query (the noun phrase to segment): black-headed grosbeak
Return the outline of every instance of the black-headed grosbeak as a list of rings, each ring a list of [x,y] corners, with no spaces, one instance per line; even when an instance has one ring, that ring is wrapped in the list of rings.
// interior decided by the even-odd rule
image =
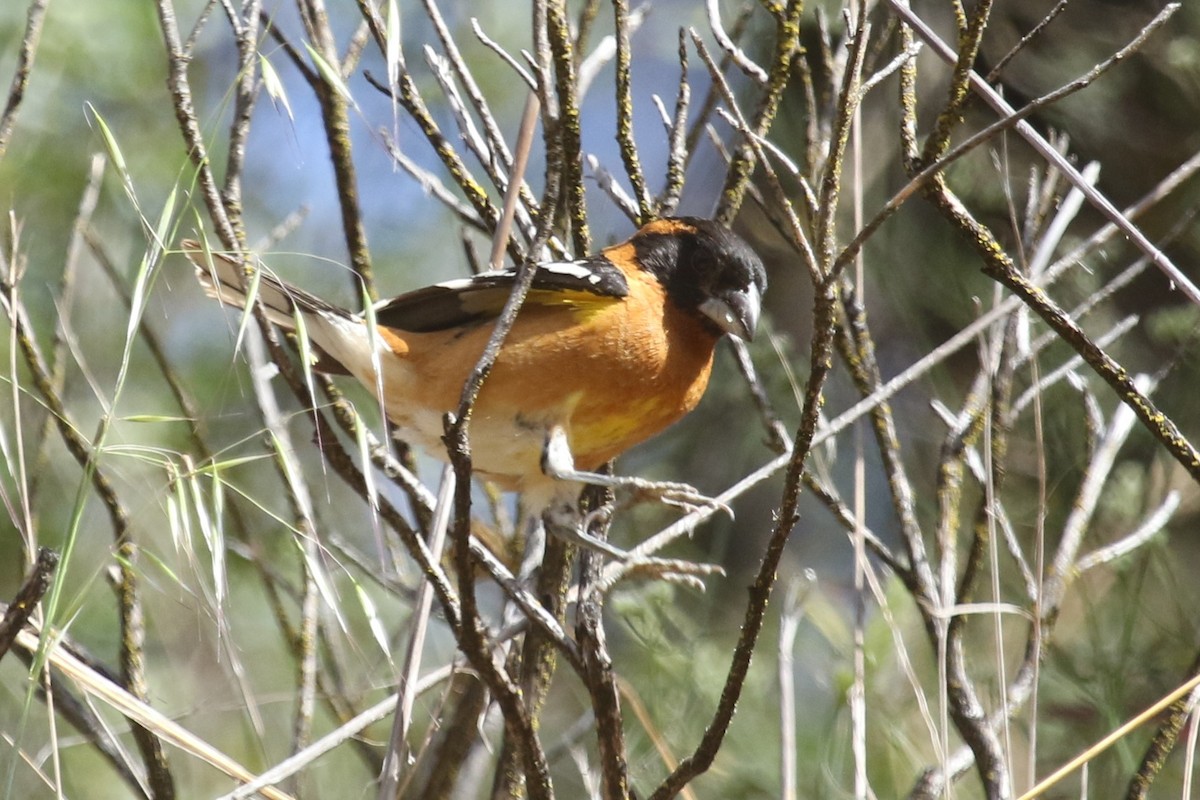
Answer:
[[[581,483],[615,484],[593,470],[664,429],[696,407],[707,385],[717,342],[725,332],[750,340],[759,318],[767,278],[761,260],[742,239],[716,222],[695,217],[662,218],[645,225],[627,241],[580,260],[538,264],[531,288],[474,407],[470,432],[475,473],[504,489],[521,492],[527,509],[539,512],[559,503],[575,507]],[[399,437],[444,458],[443,414],[457,408],[462,388],[482,352],[517,274],[512,268],[433,285],[376,304],[371,315],[352,314],[263,272],[256,291],[272,322],[295,331],[297,314],[319,357],[316,369],[351,374],[373,391],[381,385],[383,405]],[[247,305],[241,265],[188,240],[182,245],[207,293],[237,308]],[[368,318],[374,318],[376,331],[368,331]]]

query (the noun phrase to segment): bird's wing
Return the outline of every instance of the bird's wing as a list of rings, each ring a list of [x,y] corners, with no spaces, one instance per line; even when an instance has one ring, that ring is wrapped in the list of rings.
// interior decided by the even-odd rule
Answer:
[[[373,309],[377,324],[407,332],[431,332],[480,323],[498,317],[518,275],[514,268],[481,273],[472,277],[435,284],[382,302]],[[611,302],[627,296],[629,289],[628,282],[619,268],[602,255],[577,261],[538,264],[526,301],[526,305],[581,305],[600,302]]]

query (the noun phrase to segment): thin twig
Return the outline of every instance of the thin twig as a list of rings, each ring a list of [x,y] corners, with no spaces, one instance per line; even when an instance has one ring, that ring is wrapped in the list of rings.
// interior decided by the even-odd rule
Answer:
[[[253,780],[252,772],[219,750],[119,686],[110,679],[94,670],[56,641],[56,637],[52,637],[52,643],[47,650],[47,658],[50,665],[61,671],[90,696],[100,700],[142,727],[153,732],[156,737],[207,763],[223,773],[241,781]],[[17,636],[17,646],[31,653],[39,650],[38,634],[22,630]],[[264,787],[260,793],[272,800],[292,800],[290,795],[270,787]]]
[[[359,201],[357,172],[353,158],[349,116],[351,100],[345,93],[344,84],[334,85],[328,71],[318,70],[319,78],[312,86],[319,102],[336,183],[343,232],[354,277],[352,288],[355,297],[377,298],[374,276]],[[341,62],[334,41],[333,34],[323,0],[297,0],[314,54],[324,60],[330,69],[336,69]]]
[[[40,547],[37,552],[33,566],[18,590],[0,618],[0,659],[1,661],[15,640],[18,632],[24,628],[49,586],[59,561],[58,553],[46,547]]]
[[[924,188],[950,165],[1005,130],[1016,126],[1020,130],[1029,116],[1089,86],[1110,69],[1121,63],[1144,44],[1149,35],[1170,18],[1166,10],[1128,44],[1081,76],[1015,110],[1010,108],[996,121],[973,134],[930,163],[920,165],[919,171],[912,175],[907,184],[894,194],[869,223],[860,229],[854,238],[838,256],[834,270],[841,269],[853,259],[865,243],[887,219],[920,190]],[[1163,191],[1170,191],[1195,170],[1199,165],[1192,163],[1200,159],[1199,153],[1189,162],[1190,167],[1176,171],[1170,184],[1164,186]],[[1055,267],[1079,259],[1087,249],[1077,248],[1072,258],[1059,259],[1047,272],[1056,273]],[[1130,222],[1138,215],[1140,203],[1118,213],[1121,218]],[[1078,177],[1077,188],[1094,183],[1072,167],[1071,173]],[[1116,222],[1111,222],[1106,239],[1121,228]],[[1055,170],[1059,170],[1059,163],[1054,163]]]
[[[792,75],[792,62],[799,49],[800,19],[804,4],[801,0],[788,0],[785,13],[777,23],[768,81],[758,104],[750,130],[756,136],[764,138],[774,121],[784,92]],[[728,171],[714,218],[729,225],[739,209],[757,159],[757,154],[750,142],[744,142],[735,152],[734,159]]]
[[[1114,744],[1126,740],[1132,731],[1149,721],[1156,718],[1171,706],[1200,687],[1200,672],[1185,682],[1087,748],[1053,773],[1042,780],[1035,786],[1020,796],[1017,800],[1034,800],[1045,795],[1047,791],[1057,785],[1067,776],[1094,759]]]
[[[237,232],[240,228],[240,220],[236,225],[224,203],[211,168],[211,160],[196,115],[187,71],[191,56],[180,41],[178,25],[172,0],[156,0],[159,22],[166,46],[168,70],[167,84],[172,97],[177,122],[180,128],[188,154],[197,173],[201,191],[210,218],[224,247],[235,252],[239,244]]]
[[[1200,305],[1200,290],[1144,233],[1116,208],[1108,198],[1089,185],[1077,169],[1026,121],[1020,120],[1014,128],[1043,158],[1066,176],[1071,183],[1082,191],[1089,202],[1138,247],[1191,302]],[[894,10],[904,18],[939,57],[952,63],[956,58],[954,51],[921,20],[898,0],[887,0]],[[1003,117],[1010,117],[1018,112],[977,74],[972,71],[968,75],[971,88],[982,96],[989,105]],[[1154,30],[1180,9],[1180,3],[1170,3],[1146,27]]]
[[[33,0],[28,8],[25,27],[17,59],[17,64],[10,86],[4,109],[0,114],[0,161],[6,152],[34,63],[49,0]]]
[[[631,71],[630,34],[630,13],[628,0],[613,0],[613,7],[616,38],[616,113],[617,137],[626,174],[630,181],[637,204],[638,213],[636,221],[639,226],[649,221],[653,211],[633,132],[633,105]]]
[[[260,33],[258,25],[261,5],[260,0],[251,0],[244,4],[241,19],[231,14],[238,53],[238,77],[234,94],[234,107],[229,130],[229,140],[222,197],[225,208],[239,211],[243,208],[242,185],[247,140],[250,134],[251,120],[259,87],[257,58]],[[240,213],[234,213],[231,219],[243,244],[246,236]]]
[[[718,0],[706,0],[705,9],[710,29],[719,46],[727,55],[733,63],[755,82],[764,87],[768,85],[770,80],[768,73],[755,63],[730,37],[721,23]]]
[[[470,548],[471,475],[472,466],[469,430],[472,409],[531,285],[537,265],[526,262],[518,265],[514,285],[483,352],[463,387],[457,412],[447,415],[444,439],[457,481],[453,530],[454,564],[457,572],[463,624],[459,627],[459,646],[491,691],[502,710],[507,732],[516,742],[524,763],[526,783],[530,796],[539,800],[549,800],[552,796],[548,764],[534,727],[531,713],[521,700],[519,690],[512,678],[492,657],[493,646],[479,616],[474,585],[474,570]],[[510,179],[508,205],[514,205],[522,176],[515,174]],[[533,246],[535,252],[549,236],[546,217]],[[532,127],[537,114],[526,114],[523,127]],[[503,249],[503,238],[498,228],[496,238]],[[519,138],[532,142],[523,132]],[[502,214],[512,214],[507,208]]]
[[[403,765],[407,763],[408,746],[407,739],[411,726],[421,662],[425,646],[434,591],[427,581],[422,581],[412,612],[412,620],[399,687],[397,693],[400,698],[383,767],[378,797],[382,800],[396,797]],[[449,522],[454,488],[454,472],[447,467],[443,473],[430,533],[429,549],[436,559],[441,560]]]

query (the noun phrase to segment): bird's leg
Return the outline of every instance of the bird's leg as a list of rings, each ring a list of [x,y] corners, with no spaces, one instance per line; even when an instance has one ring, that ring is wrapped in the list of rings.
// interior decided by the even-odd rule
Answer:
[[[662,580],[704,591],[704,578],[725,573],[719,565],[690,562],[682,560],[639,555],[621,549],[588,533],[597,517],[610,513],[610,507],[601,508],[582,516],[574,505],[568,502],[553,503],[543,511],[542,521],[546,531],[561,538],[620,562],[625,567],[619,579],[635,578],[641,580]],[[603,581],[590,587],[589,591],[607,592],[613,584],[605,585]]]
[[[582,517],[575,505],[554,503],[543,512],[543,522],[548,532],[574,544],[601,554],[624,563],[630,559],[630,553],[588,533],[592,514]],[[591,514],[602,513],[598,511]]]
[[[547,433],[542,456],[542,472],[548,476],[559,480],[570,481],[625,491],[631,494],[633,501],[652,500],[689,511],[698,508],[717,508],[732,515],[732,511],[725,505],[701,493],[691,485],[683,483],[650,481],[632,476],[613,476],[577,470],[565,430],[560,426],[555,426]]]

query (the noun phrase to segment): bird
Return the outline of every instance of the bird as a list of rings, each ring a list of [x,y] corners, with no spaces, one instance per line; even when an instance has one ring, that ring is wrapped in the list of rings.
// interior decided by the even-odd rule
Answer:
[[[474,405],[469,429],[474,474],[505,490],[519,492],[527,512],[575,510],[582,485],[593,484],[644,491],[686,506],[708,500],[687,485],[597,474],[599,467],[670,426],[696,407],[707,387],[717,344],[725,334],[751,341],[759,321],[768,276],[760,258],[744,239],[713,219],[663,216],[642,226],[627,240],[580,259],[537,263],[531,287]],[[311,343],[315,371],[350,374],[379,396],[397,437],[445,461],[444,416],[457,409],[463,386],[479,359],[518,275],[515,268],[494,270],[421,288],[375,304],[368,313],[353,313],[282,281],[260,266],[257,280],[246,281],[241,261],[191,240],[180,243],[206,293],[229,307],[246,308],[249,285],[270,321],[286,331],[302,330]],[[590,537],[579,528],[577,541],[592,547]],[[624,551],[599,547],[613,557]]]

